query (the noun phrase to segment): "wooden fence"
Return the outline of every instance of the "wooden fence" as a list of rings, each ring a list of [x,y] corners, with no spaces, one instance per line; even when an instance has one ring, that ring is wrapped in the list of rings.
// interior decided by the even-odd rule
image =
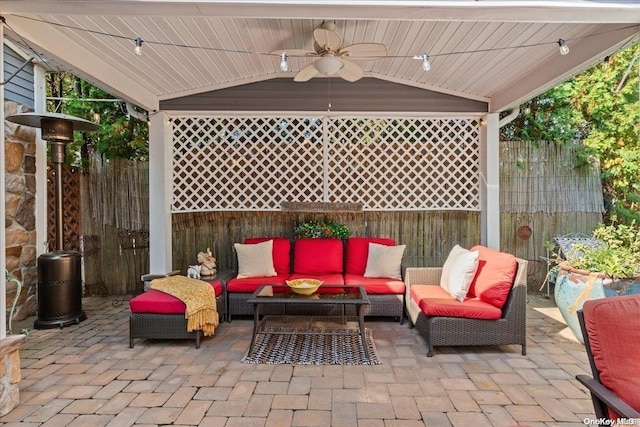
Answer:
[[[530,143],[520,142],[502,142],[500,156],[501,249],[522,258],[529,260],[529,289],[537,291],[541,287],[547,272],[545,242],[552,242],[555,236],[573,233],[581,233],[590,234],[598,223],[602,221],[603,201],[599,167],[577,167],[576,153],[579,148],[577,143],[558,144],[547,142]]]
[[[337,223],[345,224],[353,236],[377,236],[394,238],[398,244],[406,244],[405,264],[412,266],[438,265],[456,243],[468,247],[480,241],[479,228],[480,215],[476,212],[421,212],[407,211],[379,212],[367,211],[356,213],[242,212],[218,212],[203,214],[186,214],[174,215],[173,247],[174,267],[184,271],[188,265],[196,263],[196,254],[210,246],[220,268],[233,268],[237,265],[232,243],[241,242],[247,237],[268,236],[280,236],[292,238],[296,225],[309,220],[321,220],[328,218]]]
[[[173,214],[173,268],[185,272],[188,265],[196,264],[197,253],[211,247],[220,269],[233,268],[236,262],[232,244],[254,236],[276,236],[293,237],[295,225],[311,219],[321,220],[326,218],[347,225],[353,235],[390,237],[407,246],[404,264],[408,266],[440,266],[455,243],[469,248],[480,241],[480,214],[476,212],[452,211],[366,211],[314,213],[294,212],[213,212]],[[501,249],[530,261],[529,291],[538,291],[546,273],[545,242],[552,241],[555,236],[575,232],[590,233],[602,217],[602,199],[598,169],[575,169],[575,146],[569,145],[561,146],[549,143],[509,143],[501,143],[500,186],[501,208]],[[85,178],[93,180],[85,188],[84,200],[92,200],[91,205],[84,204],[83,233],[95,236],[100,246],[94,262],[84,262],[87,281],[103,280],[108,294],[132,293],[138,284],[140,275],[148,271],[148,247],[127,248],[122,241],[122,231],[146,232],[148,220],[148,175],[145,170],[146,164],[138,162],[130,164],[120,161],[101,165]],[[530,230],[529,238],[521,231],[526,228]],[[118,206],[102,206],[102,204],[122,204]]]

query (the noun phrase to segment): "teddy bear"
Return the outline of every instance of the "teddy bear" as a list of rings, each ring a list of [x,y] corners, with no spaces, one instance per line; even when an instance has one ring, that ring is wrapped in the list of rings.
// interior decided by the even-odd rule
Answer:
[[[215,275],[217,271],[216,266],[216,260],[213,256],[210,248],[207,248],[206,252],[201,252],[197,254],[197,259],[200,264],[201,268],[200,272],[201,276],[211,276]]]

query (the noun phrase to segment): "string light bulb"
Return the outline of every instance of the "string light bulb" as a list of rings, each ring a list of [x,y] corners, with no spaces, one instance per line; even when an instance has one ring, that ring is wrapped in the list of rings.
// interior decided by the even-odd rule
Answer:
[[[564,56],[568,54],[570,51],[569,47],[567,45],[565,40],[563,39],[559,39],[558,42],[560,54]]]
[[[414,59],[422,60],[422,65],[423,71],[427,72],[431,69],[431,65],[430,63],[428,54],[424,53],[425,54],[413,56],[413,60]]]
[[[281,58],[280,65],[280,70],[283,72],[287,72],[289,69],[288,59],[288,55],[285,53],[281,53],[280,58]]]
[[[137,56],[141,56],[142,54],[142,46],[143,40],[139,37],[135,39],[135,47],[134,51]]]

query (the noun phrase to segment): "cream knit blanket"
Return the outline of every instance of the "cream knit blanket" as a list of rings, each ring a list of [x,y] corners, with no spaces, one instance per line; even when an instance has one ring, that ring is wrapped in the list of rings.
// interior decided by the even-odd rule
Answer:
[[[213,288],[210,284],[201,280],[200,280],[177,275],[155,279],[150,282],[150,287],[173,296],[184,302],[186,306],[185,317],[188,320],[187,327],[188,332],[198,330],[202,330],[204,336],[210,336],[214,334],[215,330],[219,323],[219,317],[217,311],[216,301]]]

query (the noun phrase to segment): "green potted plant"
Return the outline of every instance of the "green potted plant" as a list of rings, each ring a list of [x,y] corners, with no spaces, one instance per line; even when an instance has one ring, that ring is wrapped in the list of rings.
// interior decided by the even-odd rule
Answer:
[[[593,231],[593,238],[598,240],[601,244],[590,246],[578,244],[573,247],[564,262],[573,268],[594,273],[600,273],[614,281],[625,281],[640,276],[640,226],[633,222],[629,225],[622,224],[600,225]]]
[[[349,228],[342,224],[338,224],[328,220],[321,221],[311,220],[298,225],[295,229],[294,234],[296,238],[333,238],[346,239],[350,234]]]
[[[578,340],[583,341],[576,313],[583,305],[586,300],[633,293],[640,293],[640,227],[634,222],[628,225],[616,223],[615,219],[611,225],[600,224],[593,232],[590,243],[576,243],[566,250],[563,258],[553,252],[550,263],[556,264],[552,271],[557,273],[554,292],[556,304],[568,325]]]

